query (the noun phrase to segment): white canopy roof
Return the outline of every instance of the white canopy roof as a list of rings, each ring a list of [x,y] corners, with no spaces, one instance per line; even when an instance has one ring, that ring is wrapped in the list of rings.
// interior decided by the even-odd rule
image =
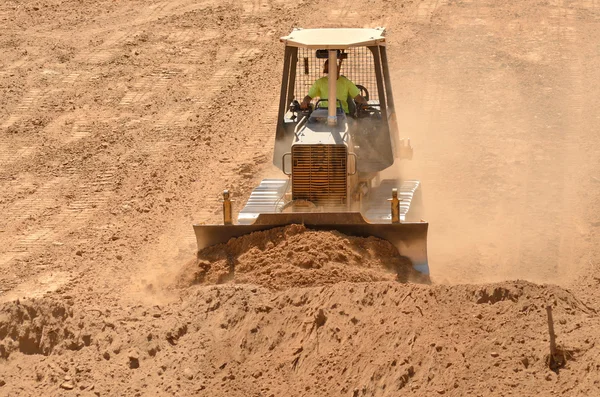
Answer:
[[[314,49],[346,49],[351,47],[366,46],[383,45],[385,41],[385,28],[379,27],[377,28],[332,28],[306,29],[296,28],[287,36],[281,37],[281,41],[287,46],[298,47],[304,47]]]

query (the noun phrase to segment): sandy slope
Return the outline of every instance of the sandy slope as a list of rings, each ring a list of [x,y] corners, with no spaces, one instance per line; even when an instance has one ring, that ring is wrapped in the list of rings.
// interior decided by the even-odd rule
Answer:
[[[101,305],[93,301],[75,302],[64,293],[55,298],[4,304],[0,335],[6,335],[0,349],[6,361],[3,379],[9,394],[33,395],[36,389],[57,395],[72,387],[86,395],[163,395],[254,395],[393,395],[404,394],[427,395],[529,395],[544,394],[595,395],[598,391],[598,318],[594,309],[559,287],[516,282],[475,286],[421,286],[393,282],[343,283],[321,287],[293,288],[277,292],[253,285],[202,287],[180,290],[181,302],[165,305],[120,307],[116,305]],[[555,373],[547,367],[548,341],[545,306],[553,305],[559,344],[569,357],[568,366]]]
[[[598,394],[598,309],[600,201],[600,139],[597,132],[600,3],[590,0],[525,3],[517,1],[337,1],[329,12],[324,1],[96,1],[42,0],[34,2],[7,0],[0,4],[0,296],[0,395],[283,395],[477,395]],[[195,265],[192,221],[219,222],[219,191],[230,187],[240,204],[263,176],[278,175],[269,164],[283,50],[277,39],[295,26],[324,26],[387,26],[399,125],[415,146],[415,161],[391,172],[422,179],[430,228],[429,253],[434,286],[381,281],[392,274],[367,280],[317,276],[315,286],[302,282],[276,291],[271,278],[238,280],[262,284],[181,285],[180,275]],[[571,353],[567,366],[557,373],[547,370],[546,304],[554,307],[558,342]],[[250,266],[273,256],[251,248],[240,253]],[[324,237],[308,235],[296,245],[318,247]],[[317,269],[295,266],[299,280],[309,280]],[[323,259],[324,268],[340,269],[340,262]]]

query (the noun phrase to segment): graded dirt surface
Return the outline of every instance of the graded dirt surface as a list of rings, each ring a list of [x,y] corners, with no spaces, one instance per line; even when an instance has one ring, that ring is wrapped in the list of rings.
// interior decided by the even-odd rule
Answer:
[[[7,0],[0,3],[0,331],[0,395],[143,395],[264,396],[478,395],[600,395],[600,292],[600,136],[598,132],[600,100],[600,3],[596,1],[363,1],[133,1]],[[271,164],[283,51],[278,39],[295,27],[387,27],[389,59],[401,136],[411,138],[416,157],[388,172],[423,181],[426,217],[430,224],[428,248],[432,285],[407,282],[397,274],[403,260],[377,239],[353,240],[340,234],[290,229],[294,233],[246,237],[196,260],[193,222],[221,222],[220,192],[231,189],[237,211],[263,177],[283,177]],[[553,308],[555,334],[565,365],[552,371],[548,367],[549,339],[545,307]],[[231,272],[228,252],[235,255],[240,272]]]

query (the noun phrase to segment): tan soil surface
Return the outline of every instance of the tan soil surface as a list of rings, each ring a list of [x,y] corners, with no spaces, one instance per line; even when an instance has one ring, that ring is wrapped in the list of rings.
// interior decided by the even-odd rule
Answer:
[[[600,395],[599,325],[600,242],[600,74],[600,3],[595,0],[516,1],[426,0],[417,1],[269,0],[221,1],[4,0],[0,10],[0,395],[104,395],[302,396],[495,395]],[[277,39],[295,27],[387,27],[390,63],[400,131],[412,140],[416,156],[388,173],[423,180],[432,285],[400,282],[410,278],[402,261],[384,242],[290,227],[240,239],[204,252],[197,263],[192,222],[220,222],[219,194],[225,187],[234,192],[237,211],[262,178],[283,176],[270,165],[284,49]],[[556,338],[567,364],[552,372],[547,364],[549,341],[545,312],[552,305]]]

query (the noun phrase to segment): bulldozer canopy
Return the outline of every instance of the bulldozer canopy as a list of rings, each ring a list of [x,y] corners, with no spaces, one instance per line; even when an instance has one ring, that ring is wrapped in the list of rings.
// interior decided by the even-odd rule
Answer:
[[[358,46],[372,46],[383,45],[385,42],[385,28],[332,28],[304,29],[296,28],[287,36],[281,37],[281,41],[287,46],[308,48],[315,49],[345,49]]]

